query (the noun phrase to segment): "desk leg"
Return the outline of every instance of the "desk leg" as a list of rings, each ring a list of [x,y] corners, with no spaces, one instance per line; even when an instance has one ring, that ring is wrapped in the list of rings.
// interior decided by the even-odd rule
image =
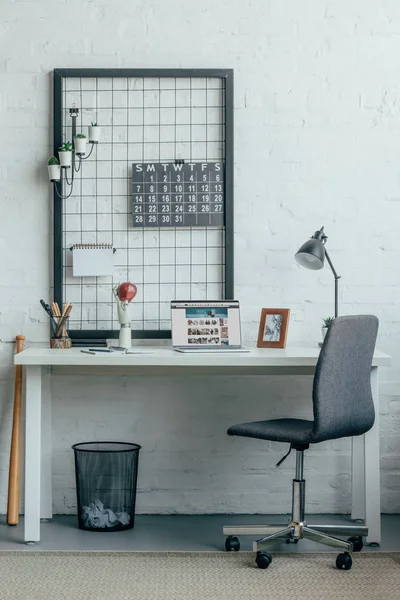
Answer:
[[[364,467],[365,463],[365,435],[352,437],[352,483],[351,487],[352,495],[352,505],[351,518],[354,520],[360,520],[365,521],[365,471]]]
[[[42,472],[41,485],[41,520],[52,520],[52,512],[52,429],[51,410],[52,406],[51,401],[51,374],[50,367],[45,367],[42,373],[42,431],[41,442],[42,446],[41,455],[41,468]]]
[[[371,383],[375,412],[375,422],[373,428],[365,434],[365,497],[366,525],[369,529],[369,533],[367,539],[367,543],[375,543],[380,544],[381,538],[380,492],[380,459],[379,436],[380,432],[379,421],[379,398],[378,375],[378,368],[374,366],[371,370]]]
[[[26,411],[25,434],[25,517],[24,538],[25,542],[36,542],[40,541],[40,490],[41,480],[40,476],[41,466],[41,401],[42,367],[38,366],[26,366]]]

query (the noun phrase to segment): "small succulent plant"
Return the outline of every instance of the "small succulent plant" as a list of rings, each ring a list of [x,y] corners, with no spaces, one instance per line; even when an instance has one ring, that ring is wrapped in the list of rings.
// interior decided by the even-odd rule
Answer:
[[[60,148],[59,146],[59,151],[62,152],[67,152],[72,151],[72,143],[70,142],[65,142]]]
[[[87,137],[85,134],[81,133],[78,134],[77,135],[76,133],[75,138],[84,139]]]
[[[323,323],[323,327],[328,328],[332,323],[334,319],[334,317],[329,317],[331,316],[322,319]]]
[[[53,156],[48,159],[48,164],[49,166],[58,165],[59,163],[58,159],[54,156]]]
[[[97,127],[98,126],[97,121],[92,121],[91,124],[91,126],[96,126]]]

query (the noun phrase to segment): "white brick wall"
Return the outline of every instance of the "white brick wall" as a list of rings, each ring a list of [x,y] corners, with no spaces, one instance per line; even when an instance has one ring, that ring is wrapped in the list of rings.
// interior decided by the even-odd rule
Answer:
[[[240,0],[220,1],[105,0],[17,1],[3,3],[0,30],[0,255],[0,512],[5,510],[13,389],[12,355],[14,335],[24,333],[30,344],[46,341],[47,327],[38,299],[49,296],[51,239],[51,194],[44,165],[51,149],[51,72],[54,67],[231,67],[235,68],[236,238],[236,294],[243,307],[245,341],[255,341],[261,306],[281,306],[293,309],[287,343],[319,340],[320,317],[332,313],[333,281],[328,269],[313,274],[294,265],[293,252],[318,227],[325,224],[331,256],[341,276],[341,313],[374,312],[381,320],[379,347],[393,356],[393,366],[382,373],[381,433],[382,497],[384,512],[400,511],[400,360],[397,355],[400,336],[398,259],[400,244],[397,233],[400,211],[400,98],[399,94],[400,4],[394,0],[367,2],[363,0]],[[132,439],[142,444],[138,507],[140,512],[280,512],[288,509],[293,460],[289,459],[279,471],[272,467],[286,446],[226,437],[225,430],[230,423],[287,414],[305,414],[311,383],[308,378],[247,378],[177,379],[109,378],[107,383],[94,379],[56,375],[53,381],[54,496],[56,513],[75,511],[71,443],[96,438]],[[317,445],[308,454],[307,469],[310,512],[349,511],[349,441]]]

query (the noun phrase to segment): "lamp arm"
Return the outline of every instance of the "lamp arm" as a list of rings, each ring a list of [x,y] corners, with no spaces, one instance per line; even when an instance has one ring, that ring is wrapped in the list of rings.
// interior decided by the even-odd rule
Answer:
[[[325,246],[325,255],[329,265],[335,278],[336,279],[340,279],[341,276],[337,274],[337,273],[334,267],[327,251]]]
[[[338,315],[338,280],[339,280],[341,276],[337,274],[337,273],[332,263],[328,253],[325,247],[325,256],[327,260],[335,279],[335,319]]]

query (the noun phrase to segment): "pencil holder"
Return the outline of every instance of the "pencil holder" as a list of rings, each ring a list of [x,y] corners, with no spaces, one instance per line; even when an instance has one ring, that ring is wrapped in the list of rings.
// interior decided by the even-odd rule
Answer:
[[[60,318],[56,321],[52,319],[51,322],[51,327],[50,348],[57,349],[68,349],[72,347],[72,343],[68,333],[69,329],[69,317]]]
[[[68,337],[64,338],[50,338],[50,348],[55,349],[68,349],[72,347],[72,343],[71,338]]]

